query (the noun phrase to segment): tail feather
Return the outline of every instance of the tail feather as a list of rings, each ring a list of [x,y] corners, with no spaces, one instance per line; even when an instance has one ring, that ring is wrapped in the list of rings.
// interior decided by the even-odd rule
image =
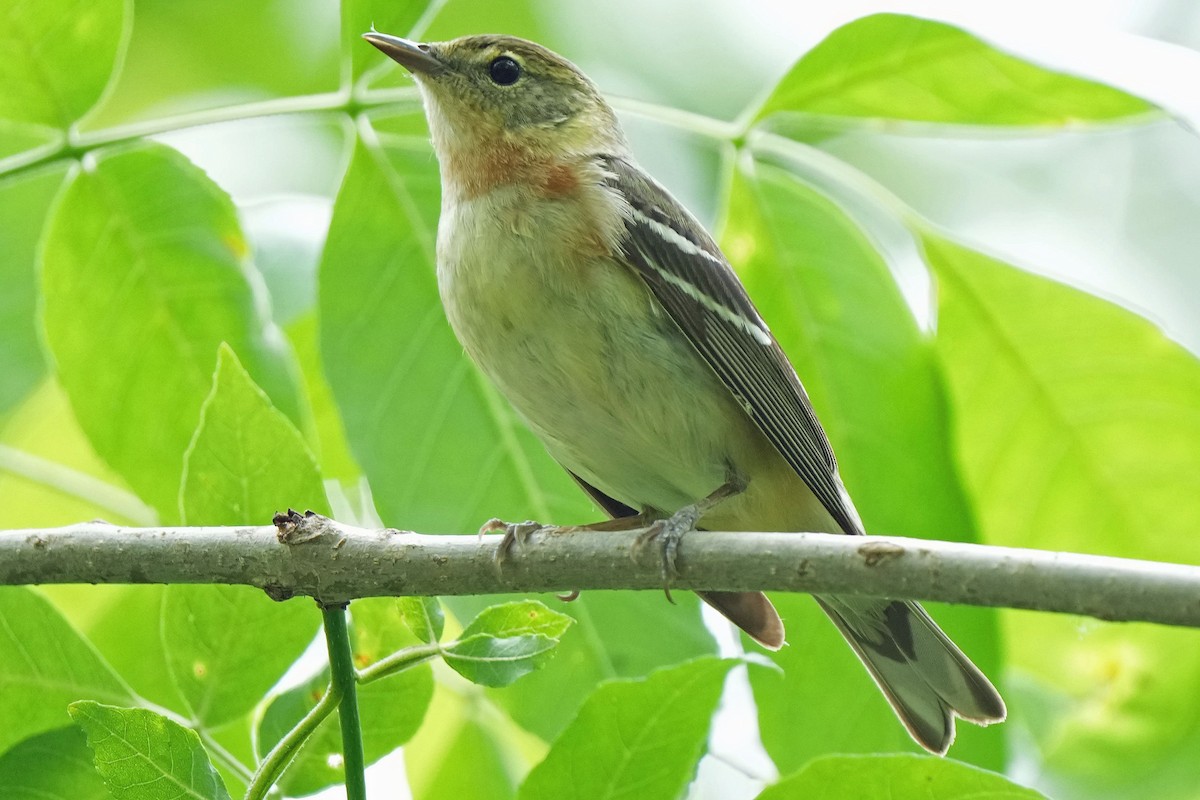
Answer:
[[[701,598],[762,645],[771,650],[779,650],[784,643],[784,626],[774,606],[763,592],[719,592],[707,591],[698,593]]]
[[[861,659],[900,719],[919,744],[935,753],[944,754],[955,738],[954,715],[984,725],[1005,720],[1006,709],[1002,698],[985,676],[947,636],[918,604],[911,602],[832,596],[816,598]]]

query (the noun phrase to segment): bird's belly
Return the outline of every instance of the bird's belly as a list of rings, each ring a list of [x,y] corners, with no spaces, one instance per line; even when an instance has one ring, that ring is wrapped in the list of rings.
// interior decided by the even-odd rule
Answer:
[[[642,281],[617,262],[597,259],[583,265],[575,277],[539,275],[525,263],[503,268],[493,259],[490,269],[507,275],[507,281],[479,280],[479,271],[466,264],[457,268],[443,264],[439,276],[450,322],[470,356],[506,397],[562,465],[611,496],[634,507],[673,511],[706,495],[724,482],[733,456],[733,440],[747,434],[743,412],[669,318],[657,308]]]

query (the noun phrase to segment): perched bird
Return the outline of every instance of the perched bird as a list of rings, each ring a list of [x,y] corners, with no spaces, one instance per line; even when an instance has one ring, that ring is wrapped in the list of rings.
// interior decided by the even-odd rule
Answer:
[[[834,455],[797,375],[715,242],[685,208],[635,163],[614,112],[591,81],[569,61],[534,43],[510,36],[469,36],[442,43],[419,43],[372,31],[363,37],[410,72],[420,87],[441,172],[442,205],[437,244],[437,279],[447,317],[468,354],[513,405],[558,461],[611,516],[663,521],[669,545],[696,523],[710,530],[821,531],[860,535],[864,528],[839,475]],[[954,715],[982,724],[1004,720],[1005,704],[989,681],[916,603],[825,595],[816,599],[851,645],[918,744],[943,754],[954,738]],[[784,626],[770,601],[760,592],[701,592],[701,596],[762,645],[775,650],[784,644]]]

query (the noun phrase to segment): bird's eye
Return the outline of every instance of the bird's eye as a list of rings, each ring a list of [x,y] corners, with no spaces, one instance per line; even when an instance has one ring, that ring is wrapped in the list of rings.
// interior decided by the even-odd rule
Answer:
[[[521,67],[513,58],[506,56],[499,56],[489,64],[489,73],[492,81],[498,85],[505,86],[514,84],[521,75]]]

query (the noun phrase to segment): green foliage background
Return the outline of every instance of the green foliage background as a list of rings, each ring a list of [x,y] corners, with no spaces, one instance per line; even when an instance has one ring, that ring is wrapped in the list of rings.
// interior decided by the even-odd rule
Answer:
[[[499,29],[561,47],[548,5],[528,2],[234,2],[1,0],[0,90],[0,524],[38,528],[98,517],[119,523],[260,524],[288,505],[428,532],[469,533],[489,517],[570,522],[595,519],[594,510],[462,355],[440,312],[433,272],[439,184],[417,95],[405,75],[356,37],[367,28],[438,38]],[[931,223],[866,174],[834,156],[841,132],[882,127],[944,138],[1088,135],[1166,124],[1164,112],[1123,91],[1030,64],[948,24],[879,14],[837,29],[767,90],[721,81],[707,94],[686,74],[641,75],[656,102],[617,101],[648,164],[707,218],[806,383],[870,531],[1200,563],[1200,363],[1148,321],[1109,302],[1003,263]],[[694,778],[726,675],[749,675],[763,748],[784,778],[761,797],[918,797],[1200,798],[1200,637],[1195,632],[971,608],[935,608],[935,615],[1005,691],[1011,720],[983,731],[964,724],[950,762],[919,756],[844,643],[806,597],[777,596],[793,645],[769,657],[779,669],[722,659],[692,597],[673,607],[652,595],[592,593],[562,611],[473,597],[438,603],[379,599],[352,604],[359,667],[396,673],[362,687],[367,756],[374,761],[402,746],[414,798],[612,797],[749,796],[774,779]],[[0,588],[0,794],[7,798],[239,797],[261,757],[321,700],[325,672],[274,689],[317,634],[319,614],[301,599],[279,605],[245,587]],[[319,727],[281,786],[295,797],[340,782],[335,728]],[[913,314],[899,254],[920,260],[937,291],[933,324]],[[619,73],[620,42],[581,55]]]

